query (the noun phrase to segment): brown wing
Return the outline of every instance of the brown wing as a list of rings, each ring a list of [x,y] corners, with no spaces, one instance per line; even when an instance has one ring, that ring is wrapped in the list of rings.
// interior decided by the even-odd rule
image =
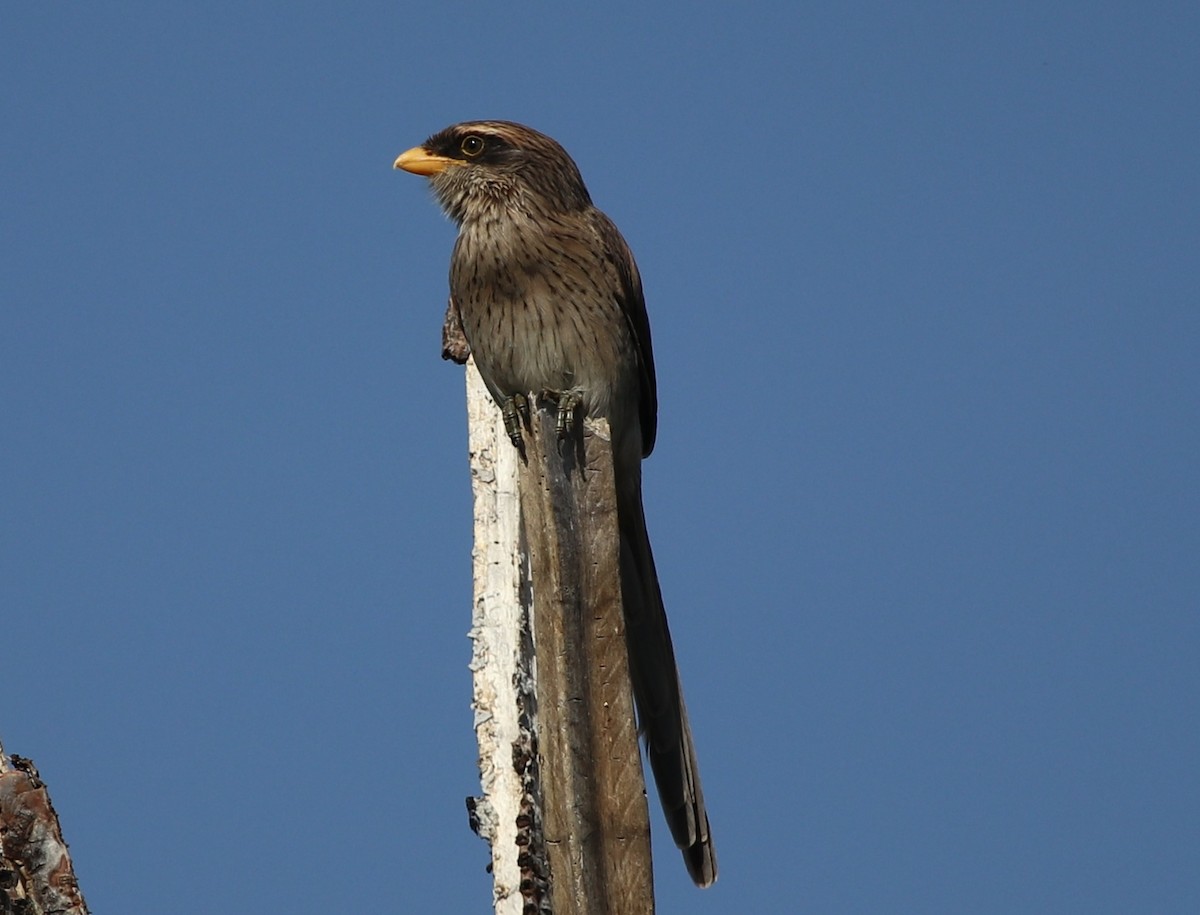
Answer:
[[[639,415],[642,437],[642,457],[650,455],[655,443],[657,419],[657,391],[650,329],[639,272],[633,254],[614,223],[602,212],[594,210],[595,224],[601,238],[606,258],[616,270],[619,282],[619,304],[636,346],[639,369]]]

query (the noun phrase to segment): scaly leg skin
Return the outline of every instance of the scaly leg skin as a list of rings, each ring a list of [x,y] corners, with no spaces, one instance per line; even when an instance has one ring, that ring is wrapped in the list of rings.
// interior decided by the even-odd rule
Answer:
[[[581,404],[581,399],[578,393],[570,392],[557,393],[548,391],[545,396],[557,403],[558,410],[556,424],[556,433],[559,440],[566,439],[576,424],[576,413]]]
[[[529,414],[528,400],[525,395],[518,393],[506,399],[501,405],[503,419],[506,432],[514,446],[523,450],[522,423],[528,422]]]

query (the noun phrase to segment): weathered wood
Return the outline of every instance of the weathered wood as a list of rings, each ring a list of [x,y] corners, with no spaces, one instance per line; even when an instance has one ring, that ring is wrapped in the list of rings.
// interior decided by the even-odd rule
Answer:
[[[619,575],[619,539],[607,423],[587,421],[581,434],[559,443],[553,412],[534,411],[522,456],[507,439],[500,416],[472,366],[468,364],[471,469],[475,500],[474,697],[483,797],[468,800],[474,829],[491,843],[495,912],[552,912],[556,915],[653,915],[653,899],[648,817],[629,678]]]
[[[32,762],[17,755],[8,758],[0,745],[0,912],[25,912],[32,915],[50,912],[66,915],[87,915],[88,910],[74,874],[72,862],[47,790]]]
[[[521,766],[519,748],[533,740],[522,708],[531,702],[522,694],[531,691],[532,646],[529,634],[526,575],[522,561],[519,496],[517,491],[518,453],[506,436],[502,419],[472,362],[467,366],[467,395],[470,465],[474,503],[474,600],[471,629],[474,714],[483,796],[467,800],[473,829],[491,845],[495,915],[521,915],[527,902],[541,895],[535,882],[522,872],[522,855],[527,853],[529,837],[519,825],[530,817],[526,786],[527,766]]]
[[[545,838],[549,859],[553,911],[558,915],[648,915],[654,911],[647,808],[630,685],[619,576],[619,539],[608,423],[587,421],[582,434],[560,442],[556,437],[554,411],[542,409],[533,414],[520,481],[523,525],[529,546],[538,709],[538,735]]]

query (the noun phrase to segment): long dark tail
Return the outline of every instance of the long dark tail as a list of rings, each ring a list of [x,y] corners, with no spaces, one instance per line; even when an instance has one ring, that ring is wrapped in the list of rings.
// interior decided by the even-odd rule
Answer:
[[[632,682],[639,723],[667,823],[694,882],[702,888],[711,885],[717,877],[717,865],[699,776],[694,746],[642,508],[639,468],[618,480],[622,589]]]

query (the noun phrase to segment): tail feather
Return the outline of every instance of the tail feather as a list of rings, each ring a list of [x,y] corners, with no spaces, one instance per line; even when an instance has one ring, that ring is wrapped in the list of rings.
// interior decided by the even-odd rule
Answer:
[[[666,820],[693,881],[703,888],[716,880],[717,865],[699,776],[694,746],[641,503],[640,480],[636,478],[620,487],[621,569],[623,599],[632,684],[639,723]]]

